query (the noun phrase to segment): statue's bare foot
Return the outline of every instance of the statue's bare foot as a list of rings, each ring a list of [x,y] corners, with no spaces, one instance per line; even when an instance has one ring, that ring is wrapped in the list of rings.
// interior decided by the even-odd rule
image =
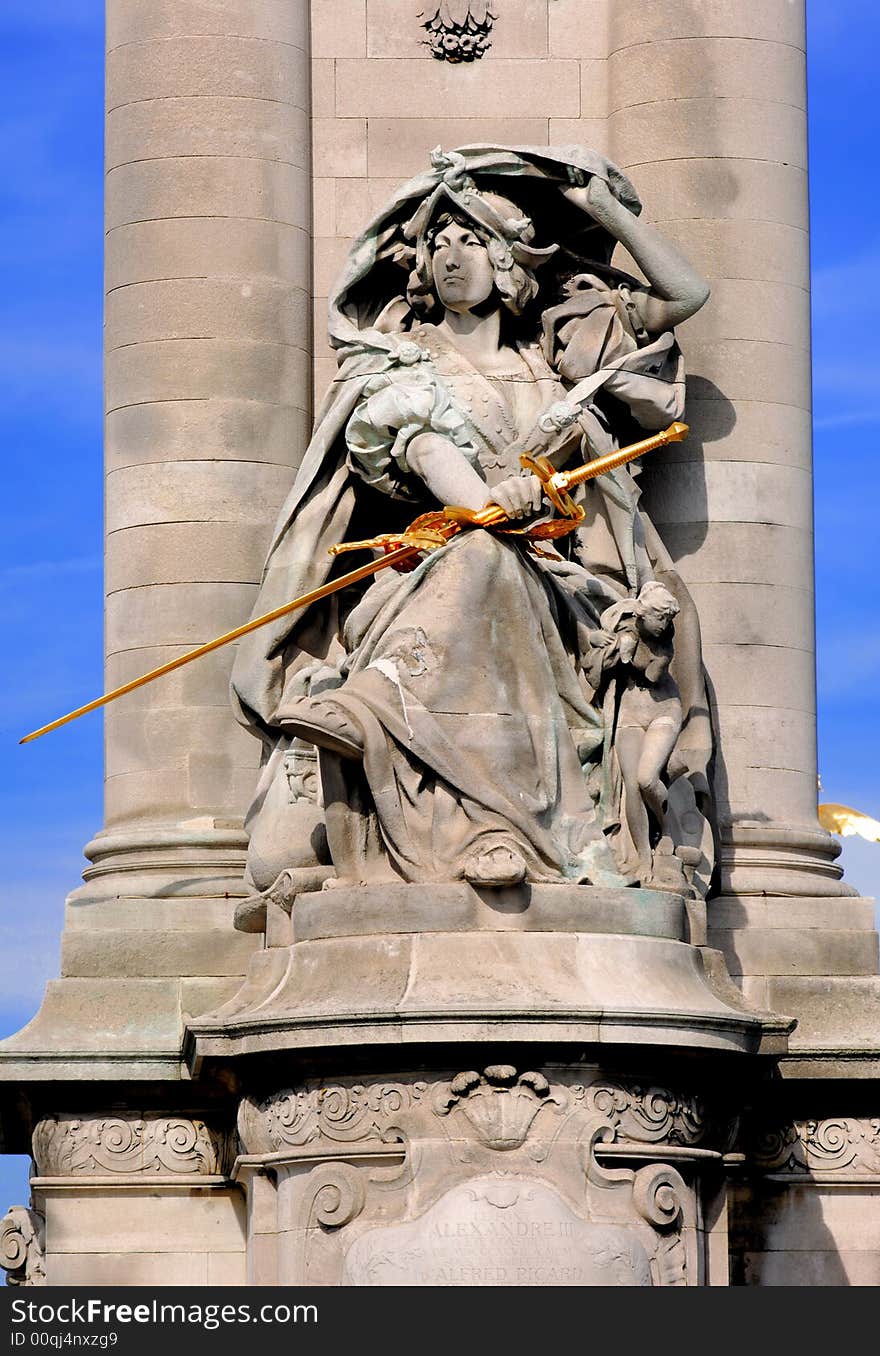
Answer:
[[[284,731],[349,760],[360,760],[363,756],[363,744],[360,732],[336,704],[321,698],[300,697],[292,699],[281,707],[277,714],[277,722]]]
[[[466,880],[474,886],[500,888],[518,885],[526,879],[526,864],[521,854],[514,849],[503,846],[497,846],[486,850],[473,852],[465,863],[463,873]]]
[[[632,882],[639,882],[643,871],[646,869],[643,863],[635,856],[630,856],[623,859],[619,864],[619,869],[621,876]]]

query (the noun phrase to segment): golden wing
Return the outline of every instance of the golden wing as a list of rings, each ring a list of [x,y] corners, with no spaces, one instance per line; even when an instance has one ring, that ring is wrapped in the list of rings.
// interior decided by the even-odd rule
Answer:
[[[858,835],[870,842],[880,843],[880,821],[850,807],[833,803],[818,805],[818,816],[820,824],[830,832],[846,837]]]

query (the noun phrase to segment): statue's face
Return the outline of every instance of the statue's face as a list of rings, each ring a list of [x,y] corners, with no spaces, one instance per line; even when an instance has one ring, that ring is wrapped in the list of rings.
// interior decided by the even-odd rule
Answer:
[[[494,271],[484,242],[473,232],[466,227],[453,222],[444,226],[434,238],[432,269],[435,287],[439,301],[446,310],[461,313],[468,312],[489,298],[494,288]]]
[[[641,612],[641,619],[643,630],[650,635],[656,637],[662,636],[672,620],[674,615],[669,608],[658,604],[649,604],[644,606]]]

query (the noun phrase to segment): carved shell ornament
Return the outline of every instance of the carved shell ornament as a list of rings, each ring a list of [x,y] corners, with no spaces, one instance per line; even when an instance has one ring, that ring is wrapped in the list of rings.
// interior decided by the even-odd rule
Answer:
[[[480,1074],[475,1070],[459,1073],[447,1087],[441,1087],[435,1100],[435,1110],[438,1115],[447,1115],[459,1107],[481,1142],[488,1147],[499,1150],[516,1149],[525,1142],[534,1119],[544,1104],[558,1105],[558,1099],[550,1095],[550,1084],[542,1074],[532,1071],[520,1074],[513,1065],[491,1065]]]
[[[469,62],[482,57],[491,45],[490,35],[497,16],[490,7],[488,0],[442,0],[442,3],[431,3],[418,15],[428,35],[424,42],[436,59],[454,63]]]

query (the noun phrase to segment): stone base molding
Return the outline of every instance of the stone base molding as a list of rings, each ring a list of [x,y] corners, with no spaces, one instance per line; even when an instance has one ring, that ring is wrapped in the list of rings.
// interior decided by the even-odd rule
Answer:
[[[276,935],[272,915],[283,915],[288,937],[252,955],[245,984],[229,1002],[188,1022],[184,1053],[196,1078],[209,1060],[220,1068],[228,1058],[334,1046],[395,1046],[406,1029],[406,1040],[438,1045],[453,1041],[570,1041],[582,1048],[591,1043],[668,1045],[742,1053],[784,1053],[792,1023],[787,1017],[750,1007],[731,982],[719,952],[694,944],[686,901],[679,895],[654,890],[570,885],[520,885],[501,892],[480,891],[463,881],[432,886],[430,892],[415,884],[347,887],[298,894],[289,913],[268,903],[267,938]]]
[[[849,897],[858,895],[858,891],[843,880],[843,869],[836,862],[841,850],[838,842],[821,827],[796,827],[779,824],[736,824],[723,828],[719,859],[721,896],[787,896]]]
[[[101,831],[85,846],[84,853],[90,864],[83,872],[84,885],[72,896],[87,902],[117,896],[152,898],[170,894],[199,896],[227,892],[235,896],[245,893],[242,881],[248,837],[240,825],[216,826],[212,823],[191,827],[152,828],[148,830]]]

